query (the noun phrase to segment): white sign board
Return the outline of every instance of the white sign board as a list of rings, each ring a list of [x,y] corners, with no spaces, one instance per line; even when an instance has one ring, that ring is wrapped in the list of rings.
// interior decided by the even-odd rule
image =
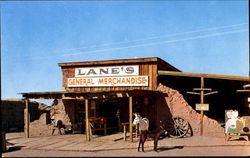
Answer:
[[[250,97],[248,97],[248,102],[250,102]]]
[[[118,66],[100,67],[94,67],[76,68],[75,71],[75,77],[95,77],[104,76],[132,76],[139,75],[139,66],[137,65],[130,65],[128,66]]]
[[[203,111],[209,111],[209,104],[196,104],[196,110]]]
[[[68,78],[67,82],[67,86],[70,87],[100,87],[125,86],[148,86],[148,76],[127,76],[125,77],[121,76],[118,76],[114,77],[90,77],[72,78]]]

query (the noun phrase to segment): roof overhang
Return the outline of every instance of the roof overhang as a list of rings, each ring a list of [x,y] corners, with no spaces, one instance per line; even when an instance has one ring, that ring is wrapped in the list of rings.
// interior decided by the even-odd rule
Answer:
[[[60,91],[54,92],[56,91],[50,92],[35,92],[23,93],[19,93],[26,99],[100,99],[119,98],[133,96],[149,96],[163,94],[161,91],[153,90],[145,90],[131,89],[127,89],[129,90],[123,90],[109,91],[105,91],[85,92],[74,92]]]
[[[151,57],[149,58],[143,58],[125,59],[108,60],[96,61],[92,61],[76,62],[58,63],[58,66],[63,67],[71,67],[88,66],[95,66],[112,65],[137,64],[154,63],[158,64],[158,66],[165,67],[169,68],[169,70],[176,71],[181,71],[170,64],[160,58],[156,57]]]
[[[206,78],[221,79],[231,80],[246,81],[250,81],[250,78],[249,77],[241,76],[237,76],[223,75],[211,74],[195,73],[182,72],[170,71],[158,71],[158,75],[164,75],[175,76],[192,77],[202,77]]]

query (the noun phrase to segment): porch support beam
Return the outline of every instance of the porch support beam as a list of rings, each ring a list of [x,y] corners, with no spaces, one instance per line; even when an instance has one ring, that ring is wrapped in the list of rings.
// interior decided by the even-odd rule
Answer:
[[[133,107],[133,103],[132,96],[129,96],[129,128],[130,138],[130,142],[133,142],[133,138],[132,123],[132,118],[133,114],[132,111]]]
[[[25,102],[24,117],[24,122],[25,128],[24,126],[25,137],[28,138],[29,138],[29,126],[30,120],[29,105],[29,99],[25,99],[24,102]]]
[[[203,91],[204,87],[204,77],[201,77],[201,88],[202,90],[200,92],[200,104],[204,104],[204,89]],[[203,133],[203,122],[204,112],[205,111],[201,110],[201,121],[200,134],[202,137]]]
[[[85,99],[85,125],[86,133],[85,131],[86,135],[86,140],[88,141],[92,140],[90,138],[90,131],[89,126],[90,128],[89,124],[89,121],[88,110],[89,112],[88,107],[89,107],[88,104],[88,99]]]

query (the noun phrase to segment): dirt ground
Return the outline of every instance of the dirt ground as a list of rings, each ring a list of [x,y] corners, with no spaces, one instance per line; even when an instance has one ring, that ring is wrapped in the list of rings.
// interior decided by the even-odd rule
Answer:
[[[121,157],[125,156],[132,157],[146,157],[151,156],[149,157],[168,156],[250,156],[250,146],[219,146],[215,147],[162,147],[158,148],[158,152],[153,151],[153,149],[147,148],[145,148],[145,152],[138,152],[136,148],[134,149],[123,149],[115,150],[97,151],[93,152],[75,151],[57,151],[45,150],[23,149],[19,150],[17,149],[13,149],[13,151],[3,153],[1,157],[111,157]]]
[[[6,136],[8,150],[1,155],[4,157],[92,157],[99,156],[97,157],[110,156],[114,157],[127,156],[134,156],[138,157],[145,156],[250,156],[250,142],[242,139],[238,139],[227,141],[223,138],[208,137],[202,136],[195,136],[188,138],[165,138],[158,141],[158,152],[153,151],[153,140],[148,140],[145,144],[145,152],[137,152],[138,140],[136,137],[133,143],[131,143],[122,139],[122,133],[118,133],[113,135],[101,136],[103,137],[95,136],[91,142],[86,141],[86,135],[78,134],[66,135],[40,136],[28,138],[24,138],[24,133],[7,133]]]

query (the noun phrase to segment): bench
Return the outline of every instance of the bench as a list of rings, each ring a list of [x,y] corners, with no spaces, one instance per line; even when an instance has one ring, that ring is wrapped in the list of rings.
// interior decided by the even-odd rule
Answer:
[[[92,132],[102,130],[104,131],[104,135],[107,135],[107,130],[110,129],[116,129],[118,127],[105,127],[101,128],[91,128],[91,130]]]
[[[114,129],[118,127],[107,127],[107,120],[114,119],[114,117],[92,117],[90,118],[89,119],[89,124],[91,128],[90,127],[91,131],[91,136],[92,134],[92,132],[97,131],[103,130],[104,131],[104,135],[107,135],[107,130],[110,129]]]

